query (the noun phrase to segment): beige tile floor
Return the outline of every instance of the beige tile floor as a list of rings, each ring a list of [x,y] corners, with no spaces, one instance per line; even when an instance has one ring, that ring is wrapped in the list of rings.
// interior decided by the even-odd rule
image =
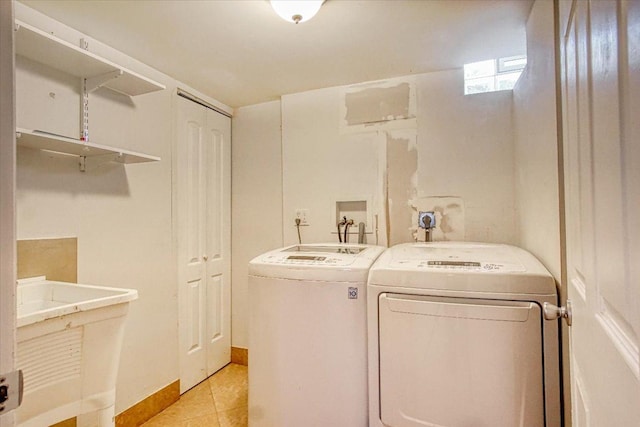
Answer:
[[[206,380],[182,395],[178,401],[145,423],[142,427],[164,427],[173,426],[196,427],[246,427],[248,423],[248,390],[247,367],[236,364],[230,364]]]

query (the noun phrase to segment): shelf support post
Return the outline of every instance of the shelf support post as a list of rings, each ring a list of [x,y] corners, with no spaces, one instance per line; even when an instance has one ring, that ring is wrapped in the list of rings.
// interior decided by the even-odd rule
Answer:
[[[89,94],[102,86],[108,82],[117,78],[123,75],[123,71],[119,69],[89,78],[81,78],[81,85],[81,140],[85,141],[89,141]]]
[[[83,78],[81,81],[81,107],[80,112],[81,118],[80,140],[85,141],[89,141],[89,100],[88,93],[86,85],[87,81]]]
[[[85,141],[89,141],[89,125],[88,121],[89,115],[89,108],[88,104],[89,100],[87,88],[87,78],[81,78],[81,91],[80,126],[81,124],[80,133],[80,140]],[[84,38],[80,38],[80,48],[84,50],[88,50],[88,42]],[[81,171],[83,167],[81,162]]]

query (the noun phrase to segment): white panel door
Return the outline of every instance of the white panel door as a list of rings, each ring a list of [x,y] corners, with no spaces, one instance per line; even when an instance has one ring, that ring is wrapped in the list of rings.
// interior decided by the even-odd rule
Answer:
[[[562,78],[567,239],[567,265],[568,295],[573,305],[573,325],[570,331],[571,360],[572,416],[574,426],[640,426],[640,360],[638,348],[640,333],[640,214],[640,14],[640,1],[580,0],[573,2],[570,13],[561,25],[563,64]]]
[[[225,365],[230,362],[230,291],[229,287],[230,177],[230,119],[193,102],[178,97],[176,163],[176,225],[178,254],[179,298],[180,362],[181,393],[186,391]]]
[[[203,147],[202,156],[204,162],[206,195],[205,220],[206,285],[206,317],[207,321],[205,330],[208,349],[207,356],[207,376],[212,374],[230,362],[231,331],[230,326],[231,317],[230,266],[230,187],[231,175],[230,170],[231,160],[230,127],[232,122],[229,118],[209,109],[205,109],[205,143]]]

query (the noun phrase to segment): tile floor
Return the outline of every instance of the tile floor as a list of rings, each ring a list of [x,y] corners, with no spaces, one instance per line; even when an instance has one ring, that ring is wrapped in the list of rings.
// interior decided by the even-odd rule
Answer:
[[[142,427],[166,427],[173,426],[196,427],[246,427],[248,423],[248,390],[247,367],[242,365],[230,364],[209,378],[182,395],[178,401],[145,423]]]

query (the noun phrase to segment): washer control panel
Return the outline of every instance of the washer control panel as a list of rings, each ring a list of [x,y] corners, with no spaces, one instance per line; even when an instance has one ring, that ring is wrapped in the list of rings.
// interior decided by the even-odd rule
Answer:
[[[263,257],[262,262],[269,264],[294,265],[308,265],[319,266],[323,265],[340,266],[346,266],[350,265],[354,262],[355,256],[342,257],[338,256],[293,255],[291,254],[274,254]]]
[[[481,267],[481,263],[477,262],[465,261],[427,261],[427,265],[431,266],[440,267],[444,266],[445,267]]]
[[[340,247],[320,246],[294,246],[294,247],[278,252],[268,254],[262,258],[262,262],[269,264],[296,265],[319,266],[350,266],[355,260],[366,248],[353,246]]]
[[[286,258],[287,260],[296,261],[294,260],[303,261],[326,261],[327,257],[321,256],[300,255],[291,255]]]

